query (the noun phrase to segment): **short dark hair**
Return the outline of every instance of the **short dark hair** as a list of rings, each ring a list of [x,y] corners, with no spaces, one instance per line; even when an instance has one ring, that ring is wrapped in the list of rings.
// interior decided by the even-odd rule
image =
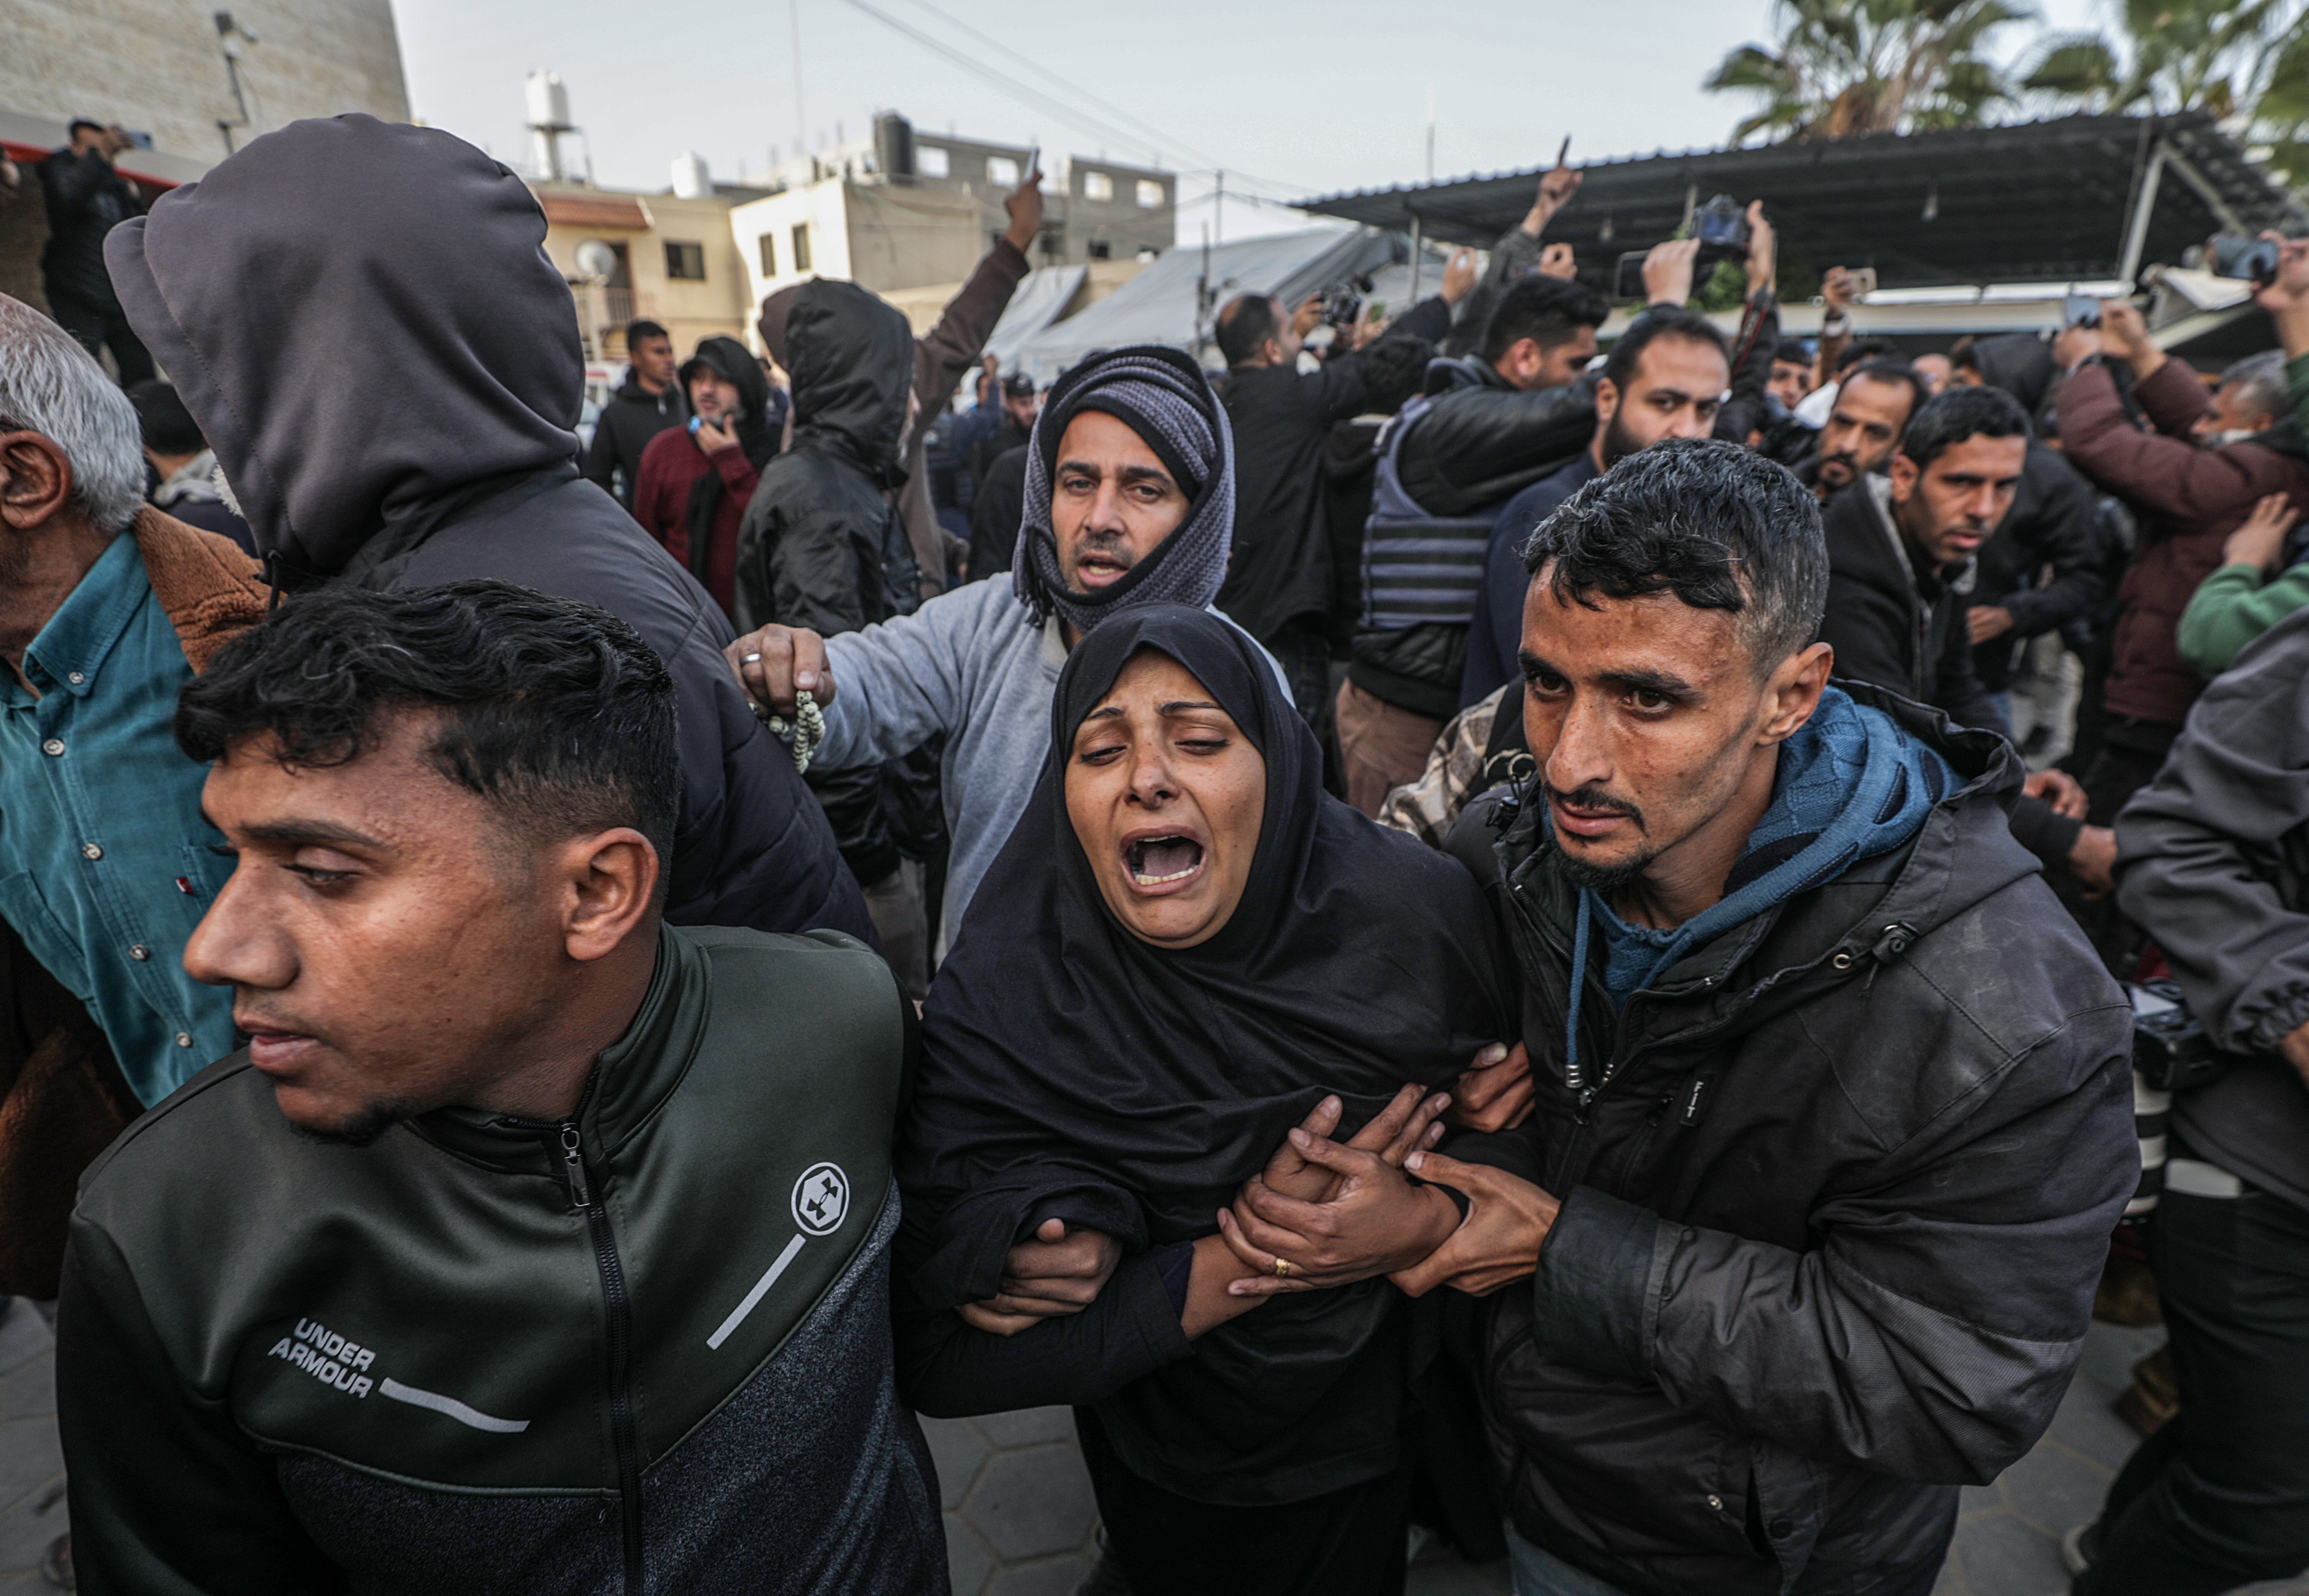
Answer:
[[[1266,294],[1242,294],[1231,300],[1220,312],[1215,333],[1222,355],[1230,368],[1252,360],[1267,340],[1279,334],[1276,300]]]
[[[1526,570],[1535,575],[1552,565],[1549,584],[1558,600],[1597,608],[1596,598],[1629,599],[1669,591],[1689,607],[1731,611],[1759,678],[1815,639],[1828,595],[1829,563],[1818,507],[1812,492],[1785,468],[1727,440],[1674,438],[1631,454],[1587,484],[1536,528],[1522,551]]]
[[[67,141],[76,139],[79,132],[83,128],[101,134],[108,131],[105,124],[84,117],[71,119],[67,125]]]
[[[1910,394],[1908,417],[1913,418],[1931,397],[1920,375],[1906,361],[1887,359],[1872,359],[1845,372],[1840,382],[1846,385],[1864,380],[1890,385],[1906,387]]]
[[[1898,343],[1888,336],[1870,336],[1854,340],[1838,354],[1836,374],[1840,375],[1860,363],[1886,360],[1906,361]]]
[[[137,415],[143,444],[156,453],[168,456],[196,454],[208,447],[198,425],[171,384],[163,378],[151,378],[133,385],[126,393]]]
[[[648,319],[637,319],[629,323],[625,329],[625,347],[630,353],[641,341],[652,338],[666,338],[670,342],[670,334],[662,324]]]
[[[1646,348],[1656,338],[1673,337],[1708,345],[1724,357],[1729,370],[1730,350],[1722,332],[1705,315],[1686,307],[1661,306],[1647,309],[1638,315],[1616,341],[1601,373],[1624,393]]]
[[[1516,280],[1500,298],[1484,325],[1480,354],[1486,362],[1496,363],[1518,342],[1530,338],[1544,352],[1572,340],[1581,327],[1599,327],[1608,317],[1611,306],[1602,295],[1578,283],[1535,272]]]
[[[1033,399],[1037,390],[1033,377],[1025,372],[1012,372],[1001,379],[1001,388],[1004,394],[1010,399]]]
[[[1902,435],[1898,452],[1923,470],[1950,447],[1977,435],[1995,438],[2033,436],[2028,417],[2017,400],[1998,386],[1953,385],[1914,411]]]
[[[680,800],[673,682],[660,658],[624,620],[593,606],[491,579],[393,592],[338,584],[292,598],[226,646],[181,692],[173,729],[181,749],[196,762],[212,762],[244,738],[270,734],[282,764],[320,769],[354,762],[377,740],[379,713],[414,710],[442,712],[428,759],[443,777],[489,801],[515,833],[551,841],[623,824],[642,832],[669,867]]]

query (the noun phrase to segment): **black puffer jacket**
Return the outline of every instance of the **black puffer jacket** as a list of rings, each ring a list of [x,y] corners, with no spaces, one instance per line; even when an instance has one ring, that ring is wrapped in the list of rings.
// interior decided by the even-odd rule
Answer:
[[[653,394],[629,376],[601,409],[584,467],[584,475],[631,509],[643,452],[660,431],[687,423],[689,413],[687,397],[678,382]]]
[[[739,530],[739,624],[747,629],[774,623],[834,634],[912,612],[920,603],[916,564],[891,495],[905,481],[901,450],[914,359],[914,341],[904,315],[867,289],[848,282],[820,280],[804,286],[790,308],[785,329],[795,422],[791,446],[766,467]]]
[[[791,302],[784,327],[795,418],[791,445],[766,466],[740,526],[738,553],[738,620],[746,630],[773,622],[834,635],[912,612],[921,601],[919,573],[895,493],[906,480],[900,453],[915,363],[915,341],[902,313],[853,283],[820,279],[800,288]],[[809,779],[852,874],[865,885],[879,883],[898,868],[903,855],[883,800],[886,779],[919,796],[920,780],[895,761],[840,771],[814,770]]]
[[[245,510],[260,548],[287,573],[394,590],[491,576],[601,606],[630,624],[666,662],[678,693],[683,798],[668,881],[669,919],[786,931],[824,927],[873,939],[867,910],[784,747],[757,722],[720,651],[734,634],[711,597],[573,463],[584,363],[564,282],[542,252],[546,219],[519,177],[450,134],[351,115],[297,123],[264,137],[112,233],[106,255],[134,331],[171,374]],[[362,375],[392,370],[389,389]]]
[[[1964,779],[1907,845],[1866,861],[1704,944],[1615,1010],[1596,960],[1582,1008],[1582,1058],[1613,1062],[1603,1086],[1584,1104],[1561,1078],[1575,894],[1551,864],[1541,810],[1498,792],[1469,807],[1449,847],[1483,881],[1515,945],[1538,1104],[1522,1131],[1457,1143],[1454,1154],[1511,1169],[1565,1200],[1533,1279],[1495,1297],[1486,1356],[1486,1413],[1519,1533],[1635,1596],[1841,1592],[1866,1588],[1866,1572],[1931,1559],[1953,1518],[1958,1485],[1988,1481],[2028,1450],[2051,1419],[2078,1359],[2109,1231],[2136,1186],[2126,1002],[2007,831],[2004,807],[2023,772],[2007,744],[1890,694],[1849,690],[1941,751]]]

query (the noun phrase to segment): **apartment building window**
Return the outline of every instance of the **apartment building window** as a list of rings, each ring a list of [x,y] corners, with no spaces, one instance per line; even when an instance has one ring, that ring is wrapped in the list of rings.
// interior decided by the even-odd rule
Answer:
[[[1086,171],[1083,177],[1083,194],[1085,199],[1094,202],[1111,202],[1113,197],[1113,181],[1111,175],[1096,171]]]
[[[1016,187],[1019,181],[1019,166],[1014,159],[1001,156],[989,156],[986,165],[987,178],[990,185],[1006,189]]]
[[[757,244],[761,275],[765,278],[774,278],[778,275],[776,261],[776,241],[774,234],[765,233],[758,236]]]
[[[918,176],[939,179],[948,178],[950,173],[949,151],[942,147],[917,142],[915,149],[915,163]]]
[[[1164,203],[1164,191],[1162,183],[1154,180],[1141,179],[1136,183],[1136,201],[1137,207],[1145,209],[1158,209]]]
[[[812,268],[809,230],[809,224],[804,222],[794,224],[791,229],[791,256],[794,272],[798,273],[809,272]]]
[[[670,280],[704,280],[706,276],[702,243],[670,241],[664,243],[666,274]]]

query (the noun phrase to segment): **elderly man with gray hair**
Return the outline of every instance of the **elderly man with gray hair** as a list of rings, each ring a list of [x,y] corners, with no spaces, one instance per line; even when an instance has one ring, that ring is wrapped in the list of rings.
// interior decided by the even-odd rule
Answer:
[[[252,560],[227,539],[181,524],[144,504],[145,464],[135,410],[82,346],[55,322],[17,300],[0,295],[0,1292],[52,1298],[78,1172],[128,1120],[234,1047],[229,993],[190,979],[179,955],[230,863],[210,850],[222,840],[200,811],[204,771],[177,749],[171,731],[177,691],[225,640],[262,616],[265,593]]]

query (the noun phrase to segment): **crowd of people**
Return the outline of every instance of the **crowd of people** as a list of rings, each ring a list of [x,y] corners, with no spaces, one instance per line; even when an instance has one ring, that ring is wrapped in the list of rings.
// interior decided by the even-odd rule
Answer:
[[[2210,1594],[2309,1564],[2309,242],[2285,240],[2258,298],[2281,345],[2201,378],[2119,298],[2061,330],[1924,349],[1853,334],[1854,277],[1829,272],[1817,342],[1782,335],[1773,224],[1751,204],[1733,329],[1693,308],[1699,243],[1658,245],[1625,325],[1547,229],[1580,186],[1559,164],[1518,226],[1388,322],[1245,293],[1217,309],[1217,368],[1163,345],[1094,352],[1042,388],[983,353],[1042,222],[1036,173],[1007,199],[1010,223],[928,333],[859,285],[816,279],[768,298],[748,343],[626,328],[629,372],[580,448],[581,346],[534,197],[512,172],[446,133],[350,115],[273,132],[149,207],[109,174],[116,131],[85,123],[48,162],[50,315],[0,297],[0,1289],[52,1305],[73,1530],[50,1572],[92,1592],[944,1591],[938,1476],[915,1419],[1071,1404],[1103,1527],[1100,1592],[1399,1593],[1412,1525],[1512,1571],[1518,1596],[1932,1591],[1959,1502],[2037,1444],[2074,1375],[2106,1267],[2146,1236],[2178,1402],[2066,1547],[2082,1596]],[[2135,1075],[2142,995],[2202,1028],[2185,1083]]]

